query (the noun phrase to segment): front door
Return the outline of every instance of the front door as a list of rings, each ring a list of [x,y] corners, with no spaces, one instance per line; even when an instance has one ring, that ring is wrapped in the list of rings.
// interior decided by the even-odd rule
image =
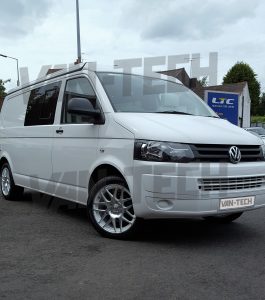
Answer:
[[[94,125],[92,120],[87,117],[80,116],[71,114],[67,112],[67,106],[70,99],[74,97],[83,98],[87,99],[87,101],[91,101],[94,107],[98,106],[98,102],[95,98],[95,93],[91,84],[86,77],[79,77],[67,80],[63,99],[61,119],[57,126],[55,126],[55,137],[53,143],[52,155],[53,175],[53,181],[55,184],[55,192],[56,196],[86,204],[88,193],[88,183],[91,166],[95,160],[97,155],[98,143],[99,125]]]

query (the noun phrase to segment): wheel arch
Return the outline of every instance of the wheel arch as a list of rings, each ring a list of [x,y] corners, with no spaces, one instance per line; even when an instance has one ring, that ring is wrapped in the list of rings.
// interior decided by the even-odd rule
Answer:
[[[88,190],[90,191],[95,184],[97,182],[101,179],[108,176],[116,176],[120,177],[125,180],[126,183],[129,188],[130,186],[126,178],[126,177],[120,169],[108,163],[104,163],[102,164],[97,166],[93,171],[89,179]]]
[[[10,167],[11,167],[9,162],[7,158],[4,156],[2,156],[0,160],[0,170],[2,168],[3,164],[8,163]]]
[[[6,152],[2,153],[0,154],[2,154],[0,160],[0,167],[1,169],[4,163],[8,163],[12,173],[14,179],[14,170],[13,165],[10,158]],[[14,180],[15,182],[15,179]]]

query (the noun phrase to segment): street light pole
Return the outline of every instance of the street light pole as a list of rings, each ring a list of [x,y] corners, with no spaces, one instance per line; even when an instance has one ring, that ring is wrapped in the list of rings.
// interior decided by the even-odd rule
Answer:
[[[15,60],[16,60],[17,70],[17,86],[21,85],[20,84],[19,69],[18,59],[16,58],[1,54],[0,55],[1,57],[8,58]]]
[[[16,60],[17,66],[17,77],[18,75],[17,82],[17,86],[20,86],[20,81],[19,74],[19,70],[18,59],[14,58],[12,58]]]
[[[77,31],[77,63],[81,63],[82,58],[81,55],[81,47],[80,30],[80,26],[79,9],[79,0],[76,0],[76,15]]]

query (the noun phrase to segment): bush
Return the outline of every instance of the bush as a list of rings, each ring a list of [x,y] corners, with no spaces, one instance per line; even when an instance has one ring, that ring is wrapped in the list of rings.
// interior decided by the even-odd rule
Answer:
[[[265,116],[252,116],[251,119],[251,123],[265,123]]]

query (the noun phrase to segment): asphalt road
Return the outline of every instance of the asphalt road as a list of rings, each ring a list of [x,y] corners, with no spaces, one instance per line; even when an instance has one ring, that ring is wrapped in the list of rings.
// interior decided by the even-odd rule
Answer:
[[[11,202],[0,199],[0,299],[151,299],[265,299],[265,209],[247,213],[231,225],[210,225],[202,220],[150,221],[145,223],[142,232],[137,239],[130,241],[119,241],[102,238],[96,233],[87,219],[85,208],[76,206],[65,201],[57,199],[50,204],[49,199],[40,199],[39,194],[35,193],[32,198],[29,193],[23,201]]]

